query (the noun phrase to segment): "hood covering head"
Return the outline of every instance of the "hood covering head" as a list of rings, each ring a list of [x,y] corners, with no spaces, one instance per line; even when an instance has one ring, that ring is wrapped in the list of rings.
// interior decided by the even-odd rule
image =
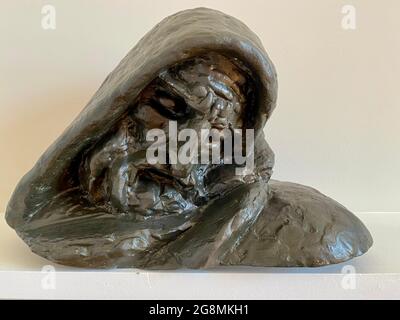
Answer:
[[[262,129],[274,109],[277,96],[277,82],[275,69],[259,39],[248,27],[238,20],[221,12],[204,8],[195,9],[183,11],[168,17],[162,21],[146,34],[109,75],[87,105],[75,120],[42,156],[30,172],[25,175],[17,187],[8,205],[6,216],[7,222],[13,227],[21,226],[32,220],[41,209],[59,194],[74,187],[75,182],[70,171],[72,165],[83,151],[94,144],[117,123],[139,96],[140,92],[162,71],[182,61],[210,52],[219,52],[238,59],[250,69],[255,78],[257,95],[254,118],[255,140],[263,136]]]

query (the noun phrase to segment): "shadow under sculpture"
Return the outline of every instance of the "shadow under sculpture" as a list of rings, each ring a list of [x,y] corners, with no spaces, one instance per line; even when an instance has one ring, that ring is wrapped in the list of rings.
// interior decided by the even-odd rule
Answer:
[[[263,129],[275,106],[277,95],[276,72],[257,36],[238,20],[215,10],[200,8],[180,12],[165,19],[149,32],[128,54],[108,77],[78,117],[43,155],[32,170],[19,183],[8,205],[6,217],[8,223],[30,247],[32,251],[52,261],[66,265],[95,268],[134,267],[150,269],[205,268],[228,265],[265,266],[319,266],[342,262],[366,252],[372,244],[371,235],[359,219],[340,204],[311,188],[297,184],[270,180],[275,157],[264,138]],[[254,171],[238,176],[235,170],[239,165],[224,163],[222,156],[218,164],[150,164],[146,159],[146,150],[150,143],[145,139],[149,130],[156,128],[168,131],[170,121],[175,121],[178,128],[229,130],[233,128],[254,129]]]

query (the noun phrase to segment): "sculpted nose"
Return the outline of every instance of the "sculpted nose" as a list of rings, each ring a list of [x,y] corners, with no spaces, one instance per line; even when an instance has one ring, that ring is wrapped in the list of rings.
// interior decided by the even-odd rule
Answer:
[[[217,107],[215,103],[211,108],[210,114],[209,116],[209,120],[210,122],[214,122],[217,118],[219,113],[218,106]]]
[[[227,119],[226,117],[229,111],[228,112],[229,107],[229,103],[225,101],[222,99],[217,99],[215,103],[213,105],[211,109],[209,120],[212,126],[221,129],[227,126]]]

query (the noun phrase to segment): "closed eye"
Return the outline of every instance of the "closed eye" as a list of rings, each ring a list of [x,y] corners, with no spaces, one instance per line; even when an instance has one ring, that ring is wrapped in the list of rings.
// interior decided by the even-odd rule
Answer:
[[[152,97],[150,101],[150,105],[159,113],[163,116],[167,118],[172,120],[176,120],[183,117],[187,114],[187,108],[184,100],[177,97],[171,97],[168,93],[161,91],[157,90],[155,96]]]

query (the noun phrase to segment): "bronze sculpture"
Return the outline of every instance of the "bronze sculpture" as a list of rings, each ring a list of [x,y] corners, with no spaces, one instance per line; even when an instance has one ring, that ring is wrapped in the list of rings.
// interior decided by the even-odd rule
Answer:
[[[108,77],[82,112],[40,159],[35,166],[19,183],[9,203],[6,214],[7,222],[30,247],[32,251],[52,261],[66,265],[95,268],[132,267],[152,269],[209,268],[224,265],[272,266],[319,266],[342,262],[366,252],[372,244],[372,237],[360,220],[340,204],[311,188],[296,184],[270,180],[275,156],[264,138],[263,129],[276,104],[277,84],[275,69],[257,36],[238,20],[215,10],[200,8],[180,12],[164,19],[135,46]],[[181,130],[187,128],[199,132],[204,129],[214,129],[222,133],[222,141],[228,138],[223,135],[237,129],[254,129],[254,144],[251,152],[254,162],[252,170],[237,174],[236,168],[244,166],[225,160],[223,150],[217,163],[172,161],[172,153],[167,151],[166,163],[150,163],[146,156],[150,143],[145,139],[152,129],[172,130],[171,121]],[[251,145],[242,139],[240,145]]]

